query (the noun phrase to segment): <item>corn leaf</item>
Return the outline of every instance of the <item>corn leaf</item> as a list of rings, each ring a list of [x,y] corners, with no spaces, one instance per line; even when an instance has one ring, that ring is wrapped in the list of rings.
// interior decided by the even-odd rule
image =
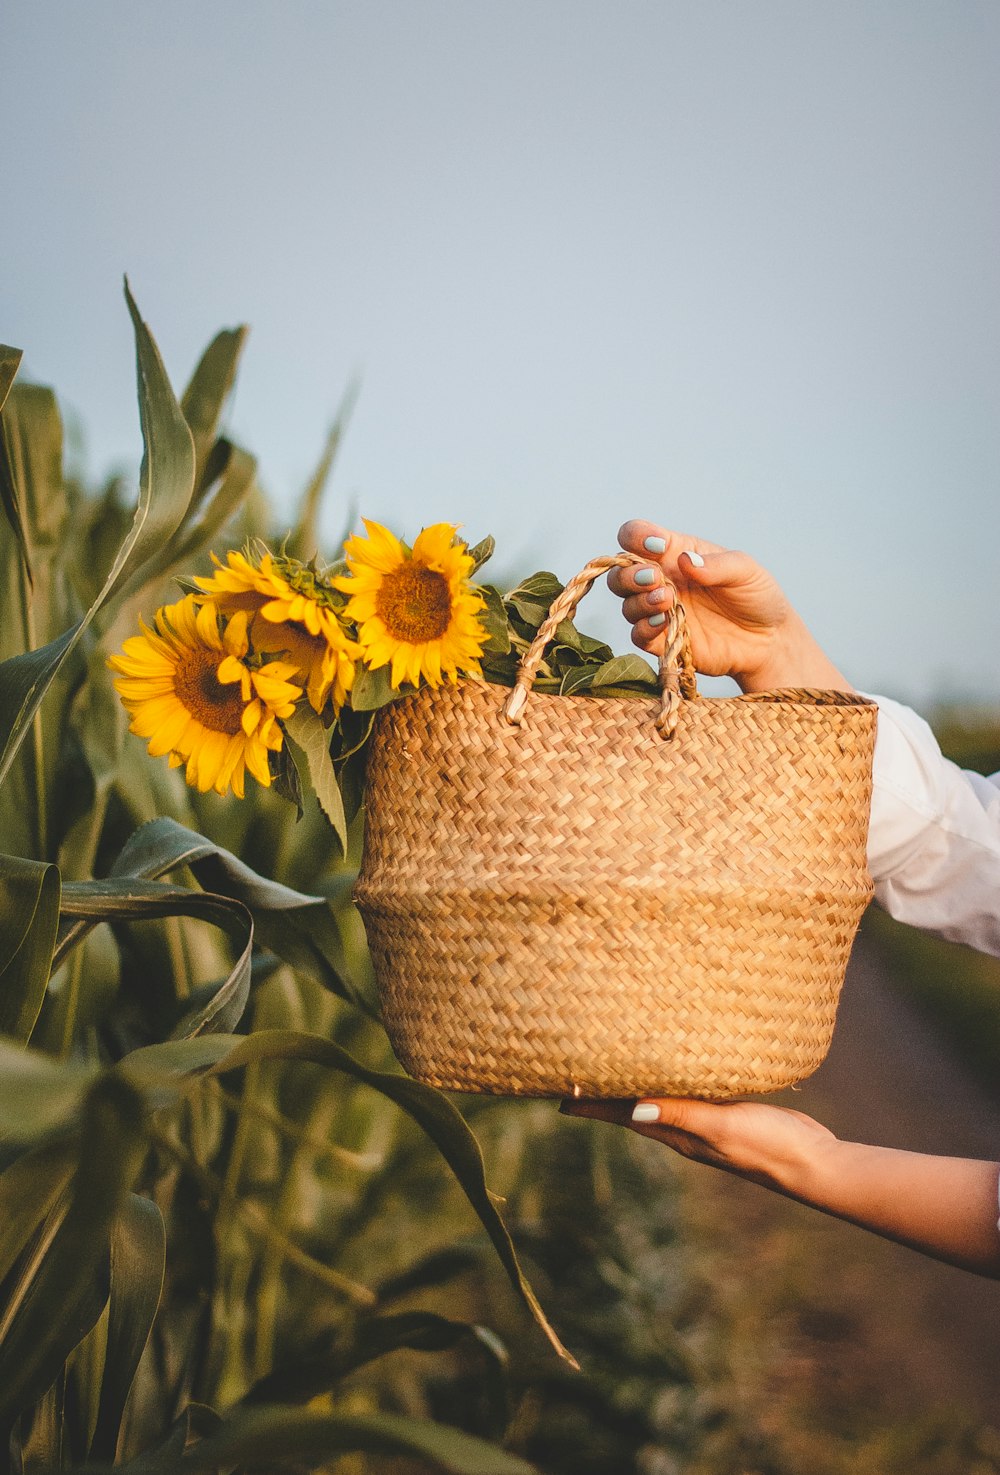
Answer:
[[[0,856],[0,1033],[22,1042],[27,1041],[40,1011],[51,969],[60,903],[60,876],[56,866],[10,856]]]
[[[23,357],[23,351],[5,344],[0,344],[0,412],[1,412]]]
[[[75,1152],[71,1144],[64,1140],[47,1143],[15,1159],[0,1175],[0,1283],[5,1279],[28,1243],[70,1182],[74,1166]]]
[[[110,1232],[140,1166],[144,1149],[142,1097],[122,1078],[108,1075],[95,1082],[84,1101],[78,1161],[68,1210],[0,1344],[0,1431],[9,1431],[14,1419],[50,1387],[70,1352],[93,1327],[108,1298]]]
[[[57,955],[61,961],[70,946],[78,941],[97,922],[129,922],[168,916],[188,916],[205,920],[235,935],[240,952],[231,971],[214,989],[206,1002],[184,1016],[175,1027],[174,1037],[186,1038],[203,1033],[226,1033],[233,1030],[243,1014],[249,994],[254,933],[253,918],[244,904],[232,898],[155,881],[112,878],[99,881],[69,883],[63,888],[61,913],[74,930],[61,939]]]
[[[215,478],[211,473],[209,465],[211,454],[216,443],[217,428],[224,404],[232,390],[239,362],[249,331],[245,326],[220,331],[206,348],[181,398],[180,408],[191,432],[195,454],[195,497],[199,500]]]
[[[91,1458],[114,1460],[127,1399],[158,1308],[165,1272],[166,1234],[162,1215],[154,1202],[135,1194],[129,1194],[112,1229],[110,1256],[110,1295],[106,1353],[97,1420],[90,1451]]]
[[[328,1462],[337,1454],[352,1452],[416,1458],[452,1475],[537,1475],[537,1471],[523,1459],[453,1427],[387,1413],[358,1414],[291,1411],[278,1405],[243,1410],[225,1419],[219,1430],[186,1452],[177,1465],[178,1472],[210,1471],[245,1464],[277,1470],[288,1464]]]
[[[144,446],[137,505],[129,533],[121,545],[102,588],[81,621],[44,646],[0,663],[0,783],[6,777],[34,716],[54,678],[102,606],[119,589],[134,568],[138,568],[170,538],[185,515],[191,499],[194,471],[194,452],[191,436],[171,389],[155,343],[141,319],[126,282],[125,295],[135,331],[140,414]]]
[[[93,1067],[57,1061],[39,1052],[0,1039],[0,1143],[29,1144],[64,1126],[78,1114],[81,1102],[96,1073]]]
[[[548,1320],[522,1270],[511,1239],[485,1183],[484,1163],[478,1143],[461,1114],[444,1094],[406,1076],[370,1070],[334,1042],[317,1036],[290,1031],[262,1030],[242,1039],[218,1065],[211,1067],[209,1073],[218,1074],[262,1060],[303,1060],[335,1069],[366,1084],[401,1107],[421,1126],[448,1164],[490,1238],[511,1283],[558,1354],[576,1368],[576,1361],[563,1345]]]
[[[370,1013],[371,1004],[348,959],[329,905],[323,898],[312,897],[259,875],[229,850],[167,817],[159,817],[137,829],[125,844],[111,869],[111,875],[156,878],[182,865],[190,868],[201,884],[216,893],[240,900],[254,913],[257,940],[297,970]]]
[[[213,478],[202,494],[197,516],[185,520],[173,538],[160,551],[139,568],[129,581],[125,594],[134,601],[148,586],[165,578],[171,571],[194,560],[239,509],[255,485],[257,464],[255,458],[228,441],[219,440],[213,448],[213,460],[207,473]]]
[[[322,500],[338,450],[357,399],[360,384],[353,380],[348,386],[329,432],[322,454],[303,495],[296,521],[290,532],[285,547],[291,556],[307,561],[317,556],[319,550],[318,520]]]
[[[505,1351],[494,1335],[481,1326],[444,1317],[430,1311],[412,1310],[362,1319],[353,1328],[351,1334],[327,1352],[304,1357],[282,1367],[254,1384],[241,1401],[244,1405],[283,1401],[300,1404],[331,1390],[339,1380],[360,1367],[402,1348],[431,1352],[447,1350],[466,1340],[476,1342],[501,1376],[507,1363]]]
[[[29,583],[33,581],[29,548],[23,522],[12,469],[4,435],[0,433],[0,500],[18,544]],[[22,359],[22,351],[6,345],[0,345],[0,415]]]
[[[137,1475],[178,1475],[180,1457],[195,1436],[206,1437],[222,1427],[222,1419],[210,1407],[197,1403],[189,1403],[175,1421],[160,1444],[144,1451],[124,1465],[112,1466],[86,1466],[84,1470],[119,1470]]]

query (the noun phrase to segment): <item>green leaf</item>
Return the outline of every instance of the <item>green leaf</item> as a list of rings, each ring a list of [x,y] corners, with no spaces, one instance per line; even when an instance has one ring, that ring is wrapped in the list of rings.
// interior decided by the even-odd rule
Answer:
[[[296,822],[302,819],[304,812],[302,781],[290,743],[285,741],[280,750],[269,755],[273,792],[296,809]]]
[[[507,1355],[494,1335],[481,1326],[449,1319],[428,1311],[412,1310],[383,1316],[362,1319],[353,1327],[351,1334],[325,1353],[301,1357],[263,1378],[251,1388],[242,1401],[246,1404],[273,1402],[303,1403],[331,1389],[341,1379],[361,1366],[402,1348],[432,1352],[446,1350],[467,1339],[477,1342],[495,1369],[504,1370]]]
[[[289,555],[306,561],[318,555],[318,523],[320,507],[335,459],[355,405],[360,387],[359,382],[355,379],[348,386],[327,437],[323,452],[303,495],[296,520],[290,532],[285,546]]]
[[[181,398],[180,409],[191,433],[195,454],[195,486],[202,495],[215,477],[206,476],[206,468],[215,443],[217,428],[223,407],[233,387],[239,362],[249,331],[245,326],[219,331],[205,350]]]
[[[283,724],[287,738],[304,756],[312,790],[320,806],[333,828],[345,852],[347,843],[347,823],[342,796],[330,754],[330,733],[320,718],[306,702],[301,702]]]
[[[332,740],[331,753],[335,766],[340,767],[349,758],[360,752],[369,739],[375,721],[376,709],[356,713],[349,707],[343,707],[332,730]]]
[[[478,587],[486,603],[486,608],[477,613],[477,619],[488,633],[489,639],[483,651],[489,655],[503,655],[510,651],[511,643],[507,615],[502,596],[495,587],[488,585]]]
[[[0,1175],[0,1282],[4,1281],[36,1231],[67,1187],[72,1177],[75,1158],[75,1149],[65,1141],[49,1142],[15,1159]]]
[[[243,903],[229,897],[148,880],[113,877],[99,881],[68,883],[63,887],[61,910],[63,917],[76,925],[62,937],[58,952],[59,961],[90,927],[101,921],[131,922],[168,916],[188,916],[206,920],[234,934],[242,948],[232,970],[216,987],[207,1002],[184,1016],[173,1032],[173,1037],[186,1038],[205,1032],[229,1033],[241,1019],[249,995],[254,928],[252,915]]]
[[[405,1110],[423,1129],[445,1159],[488,1234],[512,1284],[559,1355],[576,1367],[575,1358],[565,1349],[545,1315],[518,1262],[513,1243],[486,1186],[483,1159],[475,1137],[454,1105],[444,1094],[403,1075],[375,1071],[365,1067],[334,1042],[317,1036],[288,1031],[264,1030],[245,1038],[209,1073],[222,1073],[260,1060],[299,1059],[336,1069],[370,1086]]]
[[[9,856],[0,856],[0,1033],[22,1042],[27,1041],[40,1011],[51,969],[60,905],[60,875],[56,866]]]
[[[102,588],[81,621],[42,648],[0,663],[0,784],[5,777],[50,684],[104,603],[115,593],[133,569],[138,568],[170,538],[185,515],[191,498],[194,470],[194,452],[191,436],[171,389],[155,343],[140,316],[126,284],[125,293],[135,332],[140,415],[144,445],[138,500],[130,531],[121,545]]]
[[[347,1414],[291,1411],[280,1406],[264,1406],[243,1410],[225,1419],[219,1431],[187,1451],[177,1466],[179,1472],[216,1470],[246,1463],[255,1467],[280,1468],[287,1463],[328,1462],[336,1455],[355,1451],[387,1456],[408,1456],[428,1462],[451,1475],[537,1475],[537,1471],[523,1459],[453,1427],[387,1413]]]
[[[550,662],[554,653],[558,657],[559,647],[597,663],[604,663],[612,659],[613,654],[610,647],[604,643],[580,632],[571,620],[562,620],[557,628],[550,644]]]
[[[555,598],[563,592],[564,586],[554,574],[548,571],[538,571],[521,582],[506,594],[505,601],[514,605],[526,620],[532,620],[537,610],[542,609],[547,613]]]
[[[639,695],[647,692],[654,695],[658,692],[657,675],[641,656],[630,654],[616,657],[597,665],[584,665],[567,672],[560,688],[563,694],[569,694],[587,689],[620,688],[632,685],[640,689],[633,694]]]
[[[187,866],[200,878],[208,874],[217,889],[240,900],[253,909],[287,910],[322,905],[322,898],[307,895],[259,874],[228,850],[165,815],[140,826],[129,838],[111,867],[110,876],[117,878],[136,877],[156,879],[181,866]]]
[[[0,412],[1,412],[23,357],[23,351],[5,344],[0,344]]]
[[[201,884],[217,894],[241,900],[254,914],[256,939],[292,966],[333,992],[371,1013],[367,995],[345,953],[336,924],[324,899],[309,896],[259,875],[231,852],[164,816],[140,827],[128,840],[111,869],[111,876],[157,877],[181,865],[189,866]]]
[[[178,1417],[161,1443],[143,1452],[123,1466],[103,1467],[88,1466],[84,1469],[108,1470],[131,1472],[135,1475],[177,1475],[180,1460],[186,1447],[192,1443],[193,1436],[207,1437],[221,1427],[222,1419],[209,1407],[196,1403],[189,1403]]]
[[[144,588],[166,577],[172,569],[195,559],[196,555],[209,545],[216,535],[241,507],[255,485],[257,465],[255,457],[224,439],[213,446],[213,456],[218,452],[216,464],[208,469],[218,483],[213,494],[208,496],[212,483],[206,489],[196,517],[185,520],[173,539],[137,570],[126,589],[129,598],[136,598]],[[190,592],[201,593],[199,586],[192,583]]]
[[[350,706],[356,712],[375,710],[414,692],[415,688],[407,685],[400,689],[393,688],[391,682],[391,668],[388,664],[375,670],[362,666],[357,672],[350,695]]]
[[[91,1458],[114,1461],[126,1402],[155,1317],[164,1281],[166,1240],[163,1218],[157,1206],[147,1199],[131,1193],[125,1200],[111,1235],[110,1296],[105,1366],[96,1425],[90,1452]]]
[[[469,555],[473,561],[473,574],[477,573],[492,557],[495,551],[496,543],[495,539],[492,535],[488,535],[468,550]]]
[[[69,1207],[18,1308],[0,1337],[0,1430],[9,1430],[14,1419],[52,1384],[70,1351],[87,1335],[101,1313],[107,1299],[110,1231],[140,1166],[144,1149],[141,1096],[122,1078],[108,1075],[96,1081],[85,1099],[77,1164]]]
[[[18,544],[29,583],[33,582],[29,548],[21,513],[13,471],[7,449],[5,436],[0,432],[0,500]],[[23,356],[21,350],[0,344],[0,415]]]
[[[71,1063],[63,1063],[36,1052],[0,1039],[0,1143],[30,1143],[43,1137],[72,1119],[96,1073],[95,1068]]]

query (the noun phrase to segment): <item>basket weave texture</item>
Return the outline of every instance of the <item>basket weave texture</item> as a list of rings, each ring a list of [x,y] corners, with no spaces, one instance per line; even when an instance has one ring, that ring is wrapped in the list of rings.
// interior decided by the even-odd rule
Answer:
[[[442,1088],[512,1095],[612,1097],[690,1095],[717,1099],[778,1089],[810,1075],[827,1053],[850,947],[872,888],[865,861],[875,723],[874,704],[840,692],[781,691],[745,697],[684,699],[663,674],[678,709],[674,734],[664,741],[661,708],[647,698],[531,695],[518,726],[507,721],[508,690],[474,682],[418,693],[380,711],[369,763],[365,849],[355,898],[365,920],[388,1032],[400,1060],[414,1076]]]

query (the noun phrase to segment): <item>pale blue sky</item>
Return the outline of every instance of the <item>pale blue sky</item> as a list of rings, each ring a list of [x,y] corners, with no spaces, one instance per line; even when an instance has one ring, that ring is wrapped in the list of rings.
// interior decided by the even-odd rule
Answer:
[[[173,0],[173,4],[5,0],[1,16],[4,264],[0,277],[0,338],[24,347],[29,374],[52,383],[86,427],[92,471],[139,459],[130,330],[119,283],[125,270],[179,387],[216,328],[246,321],[252,329],[230,427],[258,456],[267,488],[288,506],[319,452],[332,411],[350,375],[361,372],[362,391],[337,471],[336,492],[406,535],[439,518],[462,522],[471,539],[495,532],[508,567],[549,566],[564,576],[613,542],[624,517],[645,515],[754,552],[772,567],[835,656],[860,683],[925,702],[934,692],[999,697],[1000,401],[1000,5],[969,0],[741,0],[323,0]],[[585,622],[627,649],[605,592]]]

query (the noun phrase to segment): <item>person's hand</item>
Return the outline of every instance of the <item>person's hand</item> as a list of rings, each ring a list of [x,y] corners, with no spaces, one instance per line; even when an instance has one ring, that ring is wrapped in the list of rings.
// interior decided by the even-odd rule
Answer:
[[[587,1117],[626,1125],[639,1134],[661,1142],[687,1158],[711,1165],[793,1196],[820,1154],[838,1141],[829,1130],[800,1112],[756,1102],[715,1103],[685,1098],[644,1099],[638,1102],[610,1100],[569,1099],[560,1107],[564,1114]]]
[[[618,536],[622,547],[649,560],[649,568],[612,569],[607,582],[614,593],[623,599],[623,614],[633,627],[632,642],[656,657],[663,651],[665,615],[673,603],[672,584],[685,608],[696,669],[706,675],[730,675],[746,693],[788,686],[853,689],[821,650],[771,574],[747,554],[643,521],[630,520],[621,527]]]

